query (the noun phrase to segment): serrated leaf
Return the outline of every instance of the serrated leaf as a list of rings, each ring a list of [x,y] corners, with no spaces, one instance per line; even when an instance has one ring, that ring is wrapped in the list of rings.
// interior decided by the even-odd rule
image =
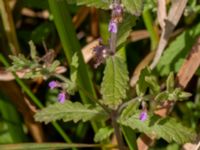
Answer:
[[[116,56],[112,56],[108,58],[106,62],[106,68],[105,66],[103,81],[101,85],[101,91],[103,102],[104,104],[109,106],[111,108],[116,109],[118,105],[122,103],[122,98],[123,100],[126,96],[126,91],[128,88],[128,72],[126,64],[123,58]]]
[[[96,134],[95,133],[94,141],[96,142],[100,142],[108,138],[109,138],[109,137],[114,131],[114,129],[110,127],[103,127],[105,128],[100,128]]]
[[[166,85],[167,91],[172,92],[174,89],[175,84],[174,81],[174,73],[171,72],[168,77],[166,81]]]
[[[160,92],[160,87],[156,78],[157,77],[150,75],[152,76],[145,76],[145,81],[147,82],[149,87],[150,87],[150,89],[153,93],[154,94],[158,94],[156,93]]]
[[[196,41],[197,38],[200,34],[200,23],[195,26],[186,30],[182,33],[174,40],[171,42],[164,52],[156,68],[158,72],[159,72],[161,76],[165,76],[169,74],[171,72],[176,72],[179,70],[183,63],[188,53],[189,52]]]
[[[152,75],[151,74],[151,70],[150,69],[146,67],[146,68],[143,69],[140,74],[139,79],[136,85],[136,92],[138,96],[143,96],[145,94],[148,87],[148,83],[145,81],[145,77],[148,76]]]
[[[36,78],[41,77],[43,76],[40,71],[33,71],[35,72],[31,71],[29,72],[27,72],[23,77],[23,78],[28,79],[32,79]]]
[[[138,16],[141,14],[143,8],[144,2],[144,0],[122,0],[122,3],[127,11],[133,15]]]
[[[144,121],[139,120],[139,115],[138,113],[127,119],[125,119],[121,118],[119,122],[123,125],[128,126],[134,130],[136,129],[150,136],[155,136],[158,138],[162,138],[169,142],[175,141],[177,143],[182,144],[190,141],[194,139],[196,135],[194,131],[191,129],[184,126],[173,118],[159,118],[158,116],[148,117],[148,119]]]
[[[163,101],[168,100],[168,97],[169,93],[167,91],[163,91],[165,92],[162,92],[156,95],[155,100],[158,101]]]
[[[12,66],[8,68],[8,70],[13,71],[20,70],[26,68],[31,68],[32,65],[34,65],[36,64],[32,62],[26,58],[25,57],[24,55],[20,54],[18,56],[14,56],[10,55],[9,57],[12,61]]]
[[[179,99],[185,100],[183,99],[187,99],[193,95],[191,93],[182,91],[181,93],[180,91],[179,97],[178,95]]]
[[[36,121],[48,123],[52,121],[58,120],[62,120],[61,119],[65,122],[72,121],[76,122],[75,123],[81,120],[81,121],[86,122],[84,121],[94,120],[101,121],[107,117],[105,112],[99,107],[91,108],[91,106],[89,105],[84,105],[78,102],[75,102],[73,103],[69,100],[64,103],[56,103],[45,108],[37,112],[35,116],[34,117]]]
[[[119,29],[118,29],[119,31],[117,35],[117,46],[119,46],[124,43],[127,39],[127,36],[128,38],[130,32],[131,32],[132,27],[136,24],[136,17],[133,16],[129,14],[125,14],[123,18],[124,18],[122,23],[120,24],[119,25]]]
[[[110,1],[112,0],[68,0],[66,1],[70,4],[83,5],[85,5],[90,7],[94,7],[104,9],[108,9],[110,4]]]
[[[49,66],[51,67],[47,68],[49,72],[54,72],[56,69],[60,64],[61,63],[57,60],[53,61],[53,63]]]
[[[136,114],[136,111],[138,108],[140,104],[139,100],[134,101],[136,102],[130,104],[122,111],[121,116],[123,118],[128,118],[134,114],[135,112]]]

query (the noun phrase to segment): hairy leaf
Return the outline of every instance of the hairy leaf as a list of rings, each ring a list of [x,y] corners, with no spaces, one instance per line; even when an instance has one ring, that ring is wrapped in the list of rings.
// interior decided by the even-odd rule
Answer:
[[[158,138],[162,138],[169,142],[175,141],[177,143],[182,144],[186,142],[190,141],[194,139],[196,135],[194,131],[184,126],[180,123],[179,123],[173,118],[159,118],[158,116],[154,116],[149,118],[145,121],[143,121],[139,120],[139,115],[138,113],[127,119],[125,119],[121,118],[119,122],[123,125],[128,126],[134,130],[136,129],[150,136],[155,136]]]
[[[85,5],[90,7],[94,7],[104,9],[108,9],[110,4],[110,0],[68,0],[66,1],[70,4],[83,5]]]
[[[18,56],[10,55],[9,57],[12,61],[12,66],[8,68],[9,71],[13,71],[20,70],[26,68],[33,68],[38,65],[37,63],[33,62],[28,59],[23,55],[22,54],[18,54]]]
[[[117,44],[118,46],[125,42],[127,38],[128,37],[130,32],[131,32],[131,28],[135,25],[136,21],[136,17],[133,16],[129,14],[125,14],[124,17],[123,21],[120,25],[119,23],[119,31],[117,35]]]
[[[141,14],[143,6],[144,0],[122,0],[122,4],[124,5],[126,10],[130,13],[134,15],[139,16]]]
[[[172,101],[180,101],[187,100],[191,95],[192,97],[192,94],[188,92],[183,91],[179,88],[178,88],[174,89],[174,90],[170,92],[168,91],[164,91],[156,95],[155,100],[158,101],[167,101],[165,100]]]
[[[174,74],[172,73],[170,73],[166,81],[166,85],[167,91],[172,92],[174,89],[175,83],[174,79],[175,81],[174,77]]]
[[[85,121],[92,120],[101,120],[104,118],[106,118],[106,113],[99,107],[91,108],[90,105],[84,105],[78,102],[76,102],[72,103],[71,101],[67,101],[64,103],[57,103],[49,106],[37,112],[35,116],[34,116],[36,121],[38,121],[48,123],[52,121],[58,120],[62,119],[64,122],[73,121],[76,123],[77,122],[81,120],[85,122]]]
[[[159,75],[165,76],[169,74],[171,72],[177,72],[180,68],[183,63],[184,59],[189,51],[190,51],[192,47],[200,33],[200,23],[195,26],[187,30],[178,36],[174,41],[170,43],[169,47],[167,48],[166,49],[158,64],[156,70],[161,74]]]
[[[75,53],[72,58],[72,61],[70,66],[71,66],[70,78],[72,82],[76,82],[77,78],[78,64],[78,58],[77,53]]]
[[[156,94],[160,92],[160,85],[159,85],[157,80],[155,76],[151,75],[152,76],[146,76],[145,79],[146,83],[147,81],[149,88],[150,86],[150,90],[154,93],[152,94]]]
[[[160,93],[156,95],[155,100],[158,101],[163,101],[168,100],[168,98],[169,92],[165,91],[164,92],[160,92]]]
[[[111,56],[111,57],[107,59],[106,66],[104,72],[103,83],[102,81],[101,88],[101,92],[103,100],[103,103],[114,109],[120,104],[121,104],[123,98],[124,99],[126,96],[126,91],[128,87],[128,74],[127,67],[125,61],[121,57],[115,56]]]
[[[57,60],[53,61],[53,62],[49,67],[48,69],[47,67],[48,72],[54,72],[56,69],[60,64],[61,63]]]
[[[151,74],[151,70],[149,68],[145,68],[141,71],[139,79],[136,85],[136,92],[138,96],[143,96],[145,94],[148,87],[148,83],[145,81],[145,77],[148,76],[152,75]]]
[[[110,127],[107,127],[99,129],[97,133],[95,134],[94,141],[96,142],[100,142],[108,138],[114,131],[114,129]]]
[[[29,41],[30,53],[30,55],[33,60],[36,59],[37,53],[36,48],[33,42],[34,41]]]

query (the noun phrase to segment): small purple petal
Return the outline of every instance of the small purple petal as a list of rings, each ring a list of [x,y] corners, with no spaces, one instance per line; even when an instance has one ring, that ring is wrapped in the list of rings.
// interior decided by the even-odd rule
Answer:
[[[64,102],[66,98],[66,96],[64,92],[60,92],[62,93],[59,93],[58,97],[58,101],[61,103],[65,103]]]
[[[144,121],[147,119],[147,112],[145,111],[143,111],[140,113],[139,120]]]
[[[58,83],[55,81],[51,81],[50,83],[49,81],[48,87],[49,85],[50,89],[54,89],[54,88],[58,87]]]
[[[110,21],[109,26],[109,30],[108,28],[109,32],[116,33],[117,33],[117,23],[113,21]]]
[[[123,9],[121,5],[117,5],[114,9],[114,10],[119,16],[123,11]]]

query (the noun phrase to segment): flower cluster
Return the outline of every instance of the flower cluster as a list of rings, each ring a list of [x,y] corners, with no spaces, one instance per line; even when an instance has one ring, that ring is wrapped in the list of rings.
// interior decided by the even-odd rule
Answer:
[[[108,31],[112,33],[117,33],[118,31],[118,23],[122,22],[123,10],[123,8],[121,4],[114,4],[110,7],[112,8],[112,12],[111,19],[109,24]]]
[[[148,116],[147,112],[146,103],[144,102],[142,102],[142,110],[139,117],[139,120],[144,121],[146,120]]]
[[[93,48],[94,58],[93,59],[95,62],[94,67],[96,68],[102,63],[103,63],[108,55],[108,47],[102,44],[102,40],[100,38],[99,40],[99,44]]]
[[[109,40],[110,46],[107,46],[103,45],[101,38],[99,41],[99,44],[93,48],[94,58],[95,63],[94,67],[97,68],[101,63],[105,62],[105,60],[108,56],[113,54],[114,52],[109,49],[111,49],[113,48],[111,43],[116,43],[116,39],[110,38],[110,42]],[[111,6],[112,11],[111,18],[109,24],[108,30],[109,32],[117,34],[118,30],[118,22],[119,24],[122,20],[123,12],[123,8],[121,4],[119,4],[113,3]]]
[[[58,95],[58,100],[60,103],[64,103],[67,98],[68,100],[69,96],[68,94],[63,88],[60,93]],[[62,86],[58,81],[54,81],[54,80],[50,82],[49,83],[48,85],[51,90],[57,88],[62,88]]]
[[[146,112],[145,110],[141,112],[139,118],[139,120],[144,121],[147,119],[148,115],[147,114],[147,110]]]

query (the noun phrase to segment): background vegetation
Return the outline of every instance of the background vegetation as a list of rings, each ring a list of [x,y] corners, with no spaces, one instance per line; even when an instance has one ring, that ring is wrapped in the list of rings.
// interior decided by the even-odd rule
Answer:
[[[197,150],[200,146],[199,142],[200,94],[200,72],[199,68],[200,62],[200,0],[194,0],[162,0],[120,0],[37,0],[0,0],[0,60],[1,64],[0,75],[0,149],[79,149],[84,148],[89,149],[107,149],[116,147],[120,149],[143,150],[148,149],[157,150],[167,150],[192,149]],[[109,8],[115,3],[122,3],[123,13],[117,16],[118,33],[108,32],[110,22],[115,7]],[[67,100],[63,103],[59,103],[58,95],[64,91]],[[51,81],[57,81],[55,89],[50,86]],[[106,50],[106,58],[102,52]]]

